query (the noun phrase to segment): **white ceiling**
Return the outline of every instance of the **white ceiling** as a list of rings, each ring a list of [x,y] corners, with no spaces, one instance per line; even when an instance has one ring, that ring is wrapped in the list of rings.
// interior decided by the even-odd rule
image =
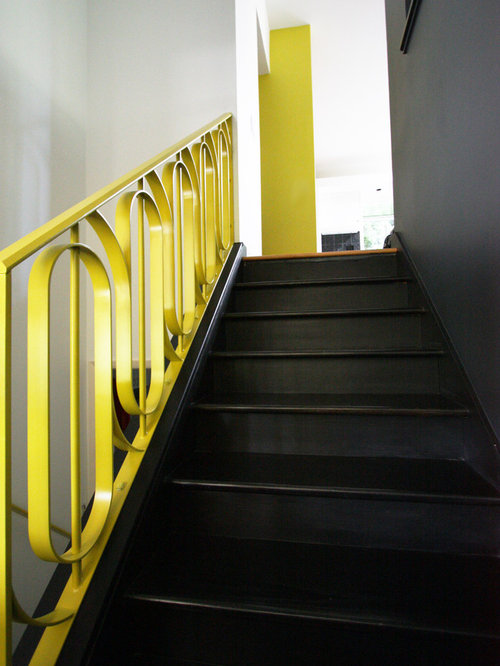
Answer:
[[[316,177],[328,177],[387,172],[391,171],[389,105],[384,0],[266,0],[270,30],[307,24],[311,25],[313,93],[316,169]]]

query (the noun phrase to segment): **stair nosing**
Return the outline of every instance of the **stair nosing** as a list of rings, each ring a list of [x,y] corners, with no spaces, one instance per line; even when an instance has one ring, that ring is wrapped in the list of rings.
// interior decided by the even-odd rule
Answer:
[[[262,604],[241,601],[237,602],[213,601],[172,596],[166,596],[138,593],[128,593],[125,597],[131,600],[158,603],[173,606],[180,606],[196,608],[265,615],[303,619],[309,619],[323,621],[338,624],[345,624],[404,630],[425,633],[431,633],[441,635],[449,635],[466,636],[498,640],[499,636],[494,633],[483,631],[469,631],[453,627],[439,627],[407,622],[397,622],[386,617],[365,617],[339,613],[330,613],[308,610],[299,610],[283,606],[266,606]]]
[[[275,350],[251,350],[229,351],[213,351],[209,353],[212,358],[223,358],[240,357],[245,358],[260,357],[264,358],[283,357],[299,358],[302,357],[327,356],[365,356],[378,356],[382,357],[387,356],[444,356],[447,352],[443,349],[419,349],[411,348],[409,349],[320,349],[316,350],[312,349],[306,349],[299,351]]]
[[[318,317],[322,318],[331,317],[359,317],[368,316],[421,315],[425,314],[429,311],[424,308],[393,308],[389,309],[377,308],[324,310],[290,311],[259,311],[237,312],[226,312],[223,316],[224,319],[246,319],[269,318],[309,318]]]
[[[401,282],[405,283],[414,281],[411,277],[405,276],[381,276],[377,277],[326,278],[318,279],[286,280],[264,280],[248,282],[235,282],[234,289],[250,289],[254,288],[259,289],[274,287],[305,287],[321,285],[361,284],[368,284]]]
[[[431,357],[435,356],[442,357],[447,353],[444,349],[436,349],[432,348],[424,349],[352,349],[330,350],[304,350],[298,351],[276,350],[256,350],[214,351],[210,352],[210,358],[309,358],[320,357],[324,358],[331,357],[335,358],[350,357],[378,357],[382,358],[387,357]]]
[[[434,503],[448,503],[482,505],[500,505],[500,498],[479,496],[456,495],[446,494],[392,490],[369,488],[332,487],[266,483],[257,482],[205,480],[184,478],[173,478],[168,481],[174,486],[185,487],[202,490],[215,490],[231,492],[263,493],[289,495],[314,496],[368,500]]]
[[[293,253],[243,256],[242,261],[245,263],[269,262],[276,261],[280,262],[285,261],[285,262],[317,260],[322,261],[339,260],[348,260],[369,257],[373,257],[377,255],[384,257],[397,255],[399,251],[397,248],[374,248],[376,249],[354,250],[342,250],[319,252]]]
[[[211,402],[205,401],[192,404],[192,408],[207,411],[252,412],[296,413],[327,414],[353,414],[376,415],[398,415],[421,416],[470,416],[470,410],[464,406],[449,408],[424,408],[368,406],[335,406],[323,405],[319,406],[299,405],[278,405],[274,404],[260,405],[249,403],[243,403]]]

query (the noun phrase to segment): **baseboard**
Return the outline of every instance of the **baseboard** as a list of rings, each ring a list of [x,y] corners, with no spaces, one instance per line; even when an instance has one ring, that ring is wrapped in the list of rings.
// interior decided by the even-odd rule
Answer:
[[[411,255],[400,234],[394,230],[391,236],[391,247],[400,250],[400,257],[407,265],[409,270],[413,275],[425,300],[425,304],[433,316],[441,334],[453,363],[466,392],[466,400],[472,411],[470,433],[471,441],[465,452],[467,461],[485,478],[500,488],[500,442],[469,377],[462,361],[431,297],[424,281]]]

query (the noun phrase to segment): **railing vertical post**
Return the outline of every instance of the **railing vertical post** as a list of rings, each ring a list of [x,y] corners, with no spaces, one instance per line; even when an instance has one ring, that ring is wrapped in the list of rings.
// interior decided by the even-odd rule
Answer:
[[[71,539],[73,552],[79,552],[81,545],[81,477],[80,444],[80,356],[79,352],[80,344],[80,279],[79,266],[80,258],[78,249],[74,247],[71,251],[70,266],[70,425],[71,457]],[[73,583],[76,589],[81,582],[82,563],[78,561],[72,565]],[[79,229],[76,225],[71,228],[71,244],[79,243]]]
[[[200,161],[198,166],[199,170],[200,190],[200,227],[201,257],[206,276],[208,272],[208,253],[207,249],[208,237],[207,206],[207,193],[206,158],[205,150],[201,149],[200,154]],[[207,299],[208,288],[208,284],[202,284],[202,293],[204,298]]]
[[[0,625],[0,662],[7,665],[11,663],[12,640],[11,635],[12,613],[11,562],[11,403],[11,273],[0,273],[0,377],[4,378],[0,386],[0,524]]]
[[[228,147],[228,185],[229,191],[228,195],[229,199],[228,203],[229,209],[228,213],[229,217],[229,228],[230,244],[234,242],[234,187],[233,164],[233,157],[232,148],[233,144],[232,123],[232,117],[227,120],[228,133],[229,131],[230,144]]]
[[[138,298],[139,358],[139,404],[141,412],[140,415],[140,435],[146,436],[146,401],[147,397],[146,376],[146,316],[145,293],[145,253],[144,230],[144,207],[142,198],[138,197],[137,201],[138,211]],[[143,189],[144,182],[142,178],[138,182],[139,191]]]
[[[176,240],[177,244],[176,251],[177,261],[176,265],[177,269],[176,275],[177,295],[177,304],[180,317],[181,329],[184,325],[184,273],[185,269],[184,262],[183,244],[184,238],[184,207],[182,177],[182,168],[174,171],[176,177],[174,195],[176,198],[176,203],[174,203],[174,210],[176,206],[175,216],[176,232]],[[185,337],[182,333],[179,337],[179,348],[182,354],[185,344]],[[177,161],[181,160],[180,152],[176,157]]]

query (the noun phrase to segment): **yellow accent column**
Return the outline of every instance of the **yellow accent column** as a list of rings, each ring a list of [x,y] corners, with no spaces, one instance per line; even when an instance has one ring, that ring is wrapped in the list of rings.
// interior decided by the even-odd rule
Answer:
[[[259,76],[262,192],[262,226],[263,254],[279,254],[316,252],[315,174],[313,120],[310,25],[270,31],[270,42],[271,74]]]

